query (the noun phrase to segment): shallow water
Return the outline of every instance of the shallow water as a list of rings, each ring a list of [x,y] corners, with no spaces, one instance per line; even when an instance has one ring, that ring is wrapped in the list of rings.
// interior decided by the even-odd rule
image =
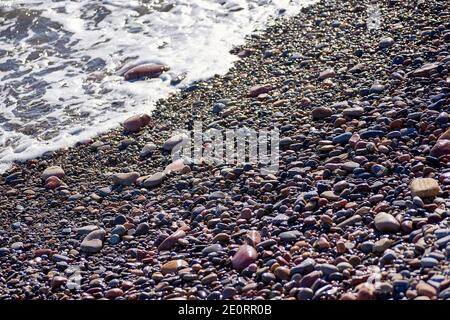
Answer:
[[[0,172],[4,170],[15,160],[25,160],[62,147],[68,146],[114,127],[129,116],[139,112],[151,112],[156,100],[183,86],[227,71],[236,57],[228,53],[233,46],[242,44],[246,35],[268,23],[272,17],[281,15],[288,16],[297,13],[302,5],[314,2],[310,0],[174,0],[169,1],[159,0],[75,0],[0,0]],[[148,62],[163,63],[172,69],[159,78],[144,81],[126,82],[120,75],[127,69],[134,65]],[[176,85],[173,80],[182,75],[185,79]]]

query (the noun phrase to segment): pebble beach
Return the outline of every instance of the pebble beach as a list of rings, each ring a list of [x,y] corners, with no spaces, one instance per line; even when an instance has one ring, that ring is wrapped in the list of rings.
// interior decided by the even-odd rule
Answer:
[[[301,9],[301,13],[287,19],[278,19],[231,51],[239,58],[227,73],[197,82],[159,101],[150,114],[137,114],[106,134],[13,166],[0,177],[0,300],[46,299],[181,300],[450,300],[450,108],[450,12],[447,0],[413,1],[349,1],[321,1]],[[191,130],[195,120],[219,131],[244,127],[280,129],[279,169],[271,174],[262,174],[257,164],[218,165],[172,162],[173,132],[180,129]],[[124,82],[144,75],[157,78],[171,67],[154,65],[127,71]],[[375,3],[380,12],[380,27],[371,29],[367,19],[367,7]]]

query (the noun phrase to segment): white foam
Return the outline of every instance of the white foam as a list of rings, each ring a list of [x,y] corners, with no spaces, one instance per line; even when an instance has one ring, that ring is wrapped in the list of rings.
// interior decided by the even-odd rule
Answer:
[[[246,35],[263,26],[283,8],[287,16],[297,13],[302,5],[312,4],[314,0],[184,0],[162,1],[163,4],[173,3],[173,8],[167,12],[151,11],[152,1],[133,1],[111,0],[101,2],[103,7],[112,12],[96,25],[93,18],[96,13],[91,0],[53,2],[32,0],[22,0],[14,3],[24,8],[41,11],[40,16],[61,24],[62,29],[48,28],[61,38],[69,32],[71,45],[65,45],[70,52],[64,56],[52,49],[53,43],[36,43],[33,39],[40,35],[34,30],[29,30],[27,36],[21,40],[9,39],[0,47],[9,53],[0,58],[0,65],[10,59],[21,61],[19,71],[28,73],[10,78],[11,71],[0,72],[2,87],[0,91],[0,114],[8,120],[9,129],[0,121],[0,173],[11,161],[31,159],[49,151],[72,145],[77,142],[109,130],[131,115],[141,112],[152,112],[155,101],[178,89],[170,84],[170,75],[187,74],[181,86],[219,74],[225,74],[237,57],[228,53],[232,47],[243,43]],[[144,62],[166,63],[171,69],[169,74],[157,79],[133,82],[125,82],[119,71]],[[32,111],[35,103],[49,107],[46,114],[37,112],[31,116],[17,116],[17,109],[22,98],[33,94],[36,89],[25,82],[25,77],[33,77],[35,81],[46,81],[45,94],[28,101],[30,108],[25,114]],[[90,80],[92,73],[85,70],[87,61],[99,58],[105,62],[100,71],[102,75],[97,81]],[[19,128],[26,126],[37,128],[37,133],[29,135],[10,128],[13,123]],[[37,49],[42,51],[38,59],[27,61],[28,54]],[[13,24],[6,23],[0,26],[0,32]],[[52,73],[42,73],[50,68],[56,68]],[[18,98],[10,94],[13,89]],[[235,7],[242,7],[238,12]]]

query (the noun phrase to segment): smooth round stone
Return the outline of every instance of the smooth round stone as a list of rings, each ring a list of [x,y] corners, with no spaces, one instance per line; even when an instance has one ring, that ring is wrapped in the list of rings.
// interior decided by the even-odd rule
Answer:
[[[52,166],[45,169],[41,176],[42,180],[46,181],[49,177],[54,176],[55,176],[60,179],[64,178],[65,174],[64,170],[59,166]]]
[[[325,107],[317,107],[312,110],[311,115],[313,120],[318,120],[328,118],[332,116],[333,112],[331,108]]]
[[[155,187],[161,185],[165,178],[166,178],[166,174],[163,172],[160,172],[156,173],[147,178],[142,184],[142,186],[149,188]]]
[[[10,249],[6,248],[0,248],[0,257],[3,257],[9,254],[10,253]]]
[[[256,251],[252,246],[248,245],[242,245],[235,254],[232,258],[231,260],[233,268],[239,270],[245,269],[247,267],[252,263],[256,261],[258,255]]]
[[[213,273],[212,273],[202,278],[201,283],[204,285],[208,285],[215,281],[217,281],[217,274]]]
[[[45,181],[45,187],[49,189],[55,189],[61,186],[62,184],[62,182],[58,177],[54,176],[49,176]]]
[[[339,272],[343,272],[345,270],[349,269],[349,270],[353,269],[353,267],[350,263],[346,262],[341,262],[336,266],[339,271]]]
[[[385,90],[385,88],[382,84],[376,83],[375,83],[371,86],[370,91],[372,93],[378,94],[381,93]]]
[[[344,171],[352,172],[356,169],[360,167],[359,163],[358,163],[351,161],[347,161],[342,164],[342,169],[346,170]]]
[[[110,244],[114,245],[119,243],[120,241],[120,236],[117,234],[112,234],[109,241],[110,243]]]
[[[320,197],[327,199],[329,201],[333,201],[331,202],[337,201],[341,198],[332,191],[326,191],[322,193],[321,192]]]
[[[124,293],[123,292],[120,288],[112,288],[105,292],[105,297],[108,299],[115,299],[115,298],[123,296]]]
[[[416,178],[411,182],[410,186],[411,192],[412,194],[421,198],[434,197],[441,191],[440,187],[438,183],[435,179],[431,178]]]
[[[409,281],[407,280],[397,280],[393,282],[393,286],[395,291],[400,292],[406,292],[406,291],[409,287]]]
[[[424,268],[432,268],[438,265],[439,263],[439,261],[437,259],[429,257],[426,257],[421,259],[421,267]]]
[[[298,292],[297,293],[297,299],[300,300],[311,300],[314,295],[314,293],[312,289],[308,288],[299,288]]]
[[[397,259],[397,255],[393,250],[389,249],[387,249],[384,253],[381,259],[381,260],[384,264],[388,264],[392,262],[396,259]]]
[[[367,139],[379,137],[383,137],[385,134],[386,133],[380,130],[367,130],[360,133],[361,140],[362,139]]]
[[[397,232],[400,228],[400,223],[391,215],[387,213],[381,212],[375,216],[374,222],[375,224],[375,228],[379,231],[383,233],[393,233]]]
[[[106,231],[102,229],[98,229],[91,232],[87,235],[86,236],[83,240],[80,247],[82,251],[89,253],[96,253],[100,251],[102,249],[103,245],[103,241],[106,235]]]
[[[119,236],[119,237],[122,236],[127,233],[127,229],[122,225],[117,225],[112,229],[111,234],[113,235],[115,234]]]
[[[445,228],[447,229],[441,228],[440,229],[436,229],[434,232],[434,236],[435,235],[437,239],[443,238],[449,235],[450,235],[450,228]]]
[[[375,253],[382,253],[391,246],[393,242],[391,239],[383,238],[374,243],[372,250]]]
[[[135,172],[131,172],[127,173],[116,173],[111,176],[111,179],[113,183],[117,185],[128,186],[132,185],[139,177],[140,176],[139,173]]]
[[[432,286],[422,281],[416,285],[416,290],[418,295],[421,296],[425,296],[431,298],[437,295],[437,290]]]
[[[290,278],[290,272],[289,268],[285,267],[279,267],[275,269],[274,273],[277,278],[281,280],[289,280]]]
[[[14,250],[21,250],[25,247],[24,246],[23,242],[15,242],[11,244],[11,249]]]
[[[301,234],[297,231],[287,231],[279,234],[280,239],[285,242],[294,242],[300,235]]]
[[[225,108],[225,104],[219,103],[214,103],[212,109],[212,113],[217,114],[218,114]]]
[[[116,216],[113,221],[114,225],[121,225],[126,223],[127,221],[126,217],[125,216],[121,214],[121,215]]]
[[[237,291],[235,288],[231,287],[225,287],[222,292],[222,295],[224,299],[230,299],[236,295]]]
[[[359,117],[363,115],[364,115],[364,109],[361,107],[353,107],[351,108],[347,108],[343,110],[343,115],[347,117]]]
[[[150,121],[150,116],[145,114],[141,115],[137,115],[130,117],[123,122],[122,125],[126,131],[133,132],[138,132],[143,126],[147,125]]]
[[[385,38],[381,38],[378,45],[380,49],[385,49],[391,47],[394,43],[394,39],[391,37],[383,37]]]
[[[145,145],[140,152],[140,157],[144,158],[149,156],[150,155],[157,149],[157,147],[156,145],[152,143],[149,143]]]
[[[186,261],[179,259],[175,260],[173,260],[169,261],[162,265],[161,270],[162,274],[167,275],[165,274],[176,273],[180,268],[184,268],[188,267],[188,263]]]
[[[146,235],[150,230],[150,228],[149,224],[144,222],[145,223],[140,223],[136,228],[136,230],[134,235],[138,236],[142,235]]]
[[[291,274],[299,273],[303,275],[307,274],[313,271],[314,271],[316,263],[314,259],[310,258],[307,258],[298,265],[292,268],[291,270]]]
[[[185,134],[178,134],[171,137],[167,140],[165,142],[163,146],[163,149],[166,151],[172,151],[176,146],[180,144],[180,146],[181,146],[188,142],[189,137]]]
[[[209,255],[211,253],[216,253],[223,252],[223,247],[219,244],[214,244],[207,247],[206,247],[202,250],[202,254],[205,256]]]
[[[265,272],[261,274],[261,281],[266,284],[268,284],[272,283],[276,281],[276,277],[273,273],[269,272]]]

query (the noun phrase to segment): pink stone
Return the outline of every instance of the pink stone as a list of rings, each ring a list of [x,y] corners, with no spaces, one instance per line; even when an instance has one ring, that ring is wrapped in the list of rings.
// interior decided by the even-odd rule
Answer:
[[[442,139],[443,140],[438,140],[431,150],[430,153],[431,156],[435,157],[439,157],[450,154],[450,140]]]
[[[355,147],[358,142],[360,141],[360,137],[358,133],[353,133],[352,137],[349,140],[349,142],[350,146]]]
[[[185,231],[181,230],[179,230],[177,231],[168,237],[158,246],[158,250],[160,251],[167,250],[171,249],[178,241],[180,239],[185,237],[186,235]]]
[[[154,78],[158,77],[165,71],[169,70],[168,66],[156,64],[143,64],[145,65],[140,65],[132,68],[125,73],[124,76],[125,80],[132,80],[145,77],[148,78]]]
[[[164,171],[166,173],[174,171],[175,172],[179,172],[183,170],[185,166],[184,163],[183,159],[178,159],[167,165]]]
[[[105,296],[108,299],[114,299],[123,295],[123,293],[122,289],[118,288],[113,288],[106,291]]]
[[[267,93],[271,91],[272,89],[273,88],[269,85],[256,85],[251,88],[249,93],[251,97],[256,97],[260,95],[261,94]]]
[[[45,187],[49,189],[55,189],[60,186],[62,185],[62,181],[57,177],[55,176],[51,176],[47,178],[45,182]]]
[[[123,122],[123,126],[127,131],[132,132],[138,132],[142,127],[147,125],[150,121],[150,116],[146,114],[141,114],[143,115],[136,115],[131,117],[127,119]]]
[[[239,270],[245,269],[248,266],[252,263],[256,261],[258,255],[256,251],[252,246],[248,245],[242,245],[238,250],[231,260],[233,268]]]

